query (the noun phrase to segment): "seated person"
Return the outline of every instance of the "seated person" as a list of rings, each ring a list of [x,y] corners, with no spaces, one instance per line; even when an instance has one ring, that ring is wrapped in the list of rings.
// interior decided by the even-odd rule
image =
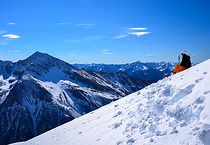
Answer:
[[[184,51],[180,54],[182,54],[182,61],[180,65],[179,64],[177,65],[176,66],[174,70],[174,74],[182,71],[189,68],[190,66],[191,68],[191,65],[190,56],[188,56],[186,51]]]

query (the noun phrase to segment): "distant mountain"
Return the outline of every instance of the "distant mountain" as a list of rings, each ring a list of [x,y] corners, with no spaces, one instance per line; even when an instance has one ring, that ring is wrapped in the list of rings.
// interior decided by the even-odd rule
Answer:
[[[27,140],[44,132],[89,112],[138,90],[142,89],[150,83],[128,75],[122,72],[98,72],[82,70],[63,61],[47,54],[39,52],[37,52],[26,59],[14,63],[9,61],[0,61],[0,124],[1,122],[0,131],[0,144],[2,145],[14,142]]]
[[[139,61],[136,61],[138,62],[123,64],[93,64],[72,64],[75,66],[82,69],[91,70],[98,72],[108,71],[111,72],[118,72],[120,71],[132,76],[134,76],[142,80],[151,81],[157,81],[167,76],[172,72],[175,67],[176,63],[168,62],[159,62],[161,63],[151,62],[143,63]]]

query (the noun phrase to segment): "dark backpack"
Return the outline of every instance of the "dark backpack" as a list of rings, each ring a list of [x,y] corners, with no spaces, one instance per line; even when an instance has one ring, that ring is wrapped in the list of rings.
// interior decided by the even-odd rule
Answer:
[[[183,56],[182,61],[180,65],[185,66],[183,67],[190,68],[191,67],[191,63],[190,56],[184,55]]]

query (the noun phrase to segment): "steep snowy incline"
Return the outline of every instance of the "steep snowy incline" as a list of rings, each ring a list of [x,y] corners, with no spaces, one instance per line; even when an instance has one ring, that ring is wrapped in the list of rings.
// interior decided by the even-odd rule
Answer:
[[[155,144],[162,145],[167,145],[171,144],[176,145],[210,145],[210,66],[210,59],[189,69],[177,74],[164,79],[124,98],[114,102],[74,120],[32,139],[26,142],[16,143],[23,145],[27,144],[38,145],[47,145],[45,144],[55,145],[59,144],[66,145],[72,144],[77,145],[93,145],[97,144],[104,145],[122,145],[126,144],[145,145]]]

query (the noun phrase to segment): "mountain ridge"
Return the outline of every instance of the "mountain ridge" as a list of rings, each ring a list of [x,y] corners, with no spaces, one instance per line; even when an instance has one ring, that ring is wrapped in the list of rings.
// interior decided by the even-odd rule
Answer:
[[[14,63],[10,61],[0,61],[0,123],[2,124],[0,127],[0,143],[4,145],[10,143],[20,141],[27,140],[33,137],[62,124],[72,120],[89,112],[127,95],[133,92],[143,88],[150,83],[128,75],[120,73],[105,73],[89,72],[76,67],[46,53],[36,52],[27,58]],[[132,87],[129,86],[133,83]]]
[[[98,64],[94,63],[90,64],[72,64],[75,66],[83,69],[96,71],[97,72],[105,71],[114,72],[118,72],[120,71],[132,76],[134,76],[142,80],[151,81],[157,81],[165,77],[169,76],[169,75],[173,70],[175,66],[178,63],[166,62],[158,62],[160,63],[150,62],[143,63],[140,61],[135,61],[137,62],[122,64]]]

